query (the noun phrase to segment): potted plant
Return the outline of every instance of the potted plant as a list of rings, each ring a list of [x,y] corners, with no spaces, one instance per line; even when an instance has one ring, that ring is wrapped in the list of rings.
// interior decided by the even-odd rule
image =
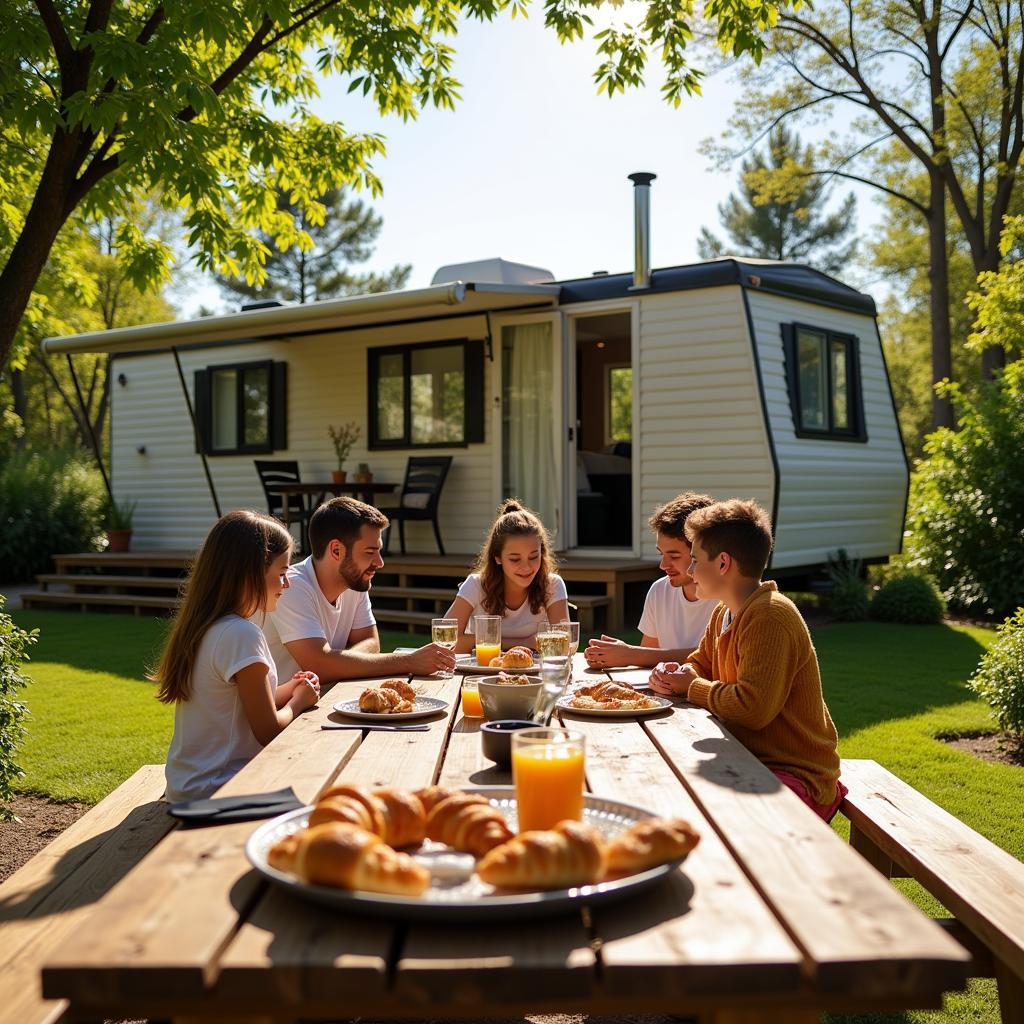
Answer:
[[[362,462],[358,464],[354,479],[356,483],[372,483],[374,474],[370,471],[368,463]]]
[[[360,427],[354,422],[348,422],[339,427],[329,426],[328,432],[335,449],[338,465],[337,470],[332,472],[332,477],[335,483],[341,483],[345,482],[347,474],[344,468],[344,463],[361,432]]]
[[[129,552],[132,532],[133,517],[137,502],[126,499],[119,503],[111,497],[106,507],[105,519],[108,544],[107,552]]]

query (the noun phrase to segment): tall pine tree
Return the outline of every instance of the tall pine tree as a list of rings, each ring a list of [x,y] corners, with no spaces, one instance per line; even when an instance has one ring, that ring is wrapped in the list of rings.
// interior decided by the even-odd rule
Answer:
[[[719,208],[720,221],[728,236],[725,244],[704,226],[697,243],[701,259],[716,259],[726,254],[807,263],[827,273],[837,273],[850,264],[856,250],[857,240],[849,237],[855,228],[856,198],[848,194],[835,213],[824,214],[831,190],[826,181],[816,176],[807,176],[804,169],[810,166],[810,148],[802,150],[800,137],[782,126],[770,132],[766,153],[755,153],[741,164],[739,194],[733,193]],[[767,175],[786,173],[792,185],[788,194],[764,201],[760,194]]]
[[[258,232],[261,241],[270,251],[265,263],[266,279],[262,285],[250,284],[241,278],[218,275],[217,280],[226,297],[240,301],[273,300],[302,304],[347,295],[386,291],[403,287],[411,271],[411,265],[397,265],[383,275],[353,273],[349,265],[369,259],[383,222],[371,207],[358,200],[346,201],[343,190],[331,189],[321,199],[324,215],[322,223],[314,223],[297,205],[290,203],[284,191],[278,191],[278,214],[292,220],[296,230],[305,232],[312,239],[313,247],[304,251],[297,242],[281,251],[268,233]]]

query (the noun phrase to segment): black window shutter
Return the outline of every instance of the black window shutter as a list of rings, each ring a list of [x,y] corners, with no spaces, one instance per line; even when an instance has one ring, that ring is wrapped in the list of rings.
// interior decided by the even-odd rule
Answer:
[[[481,443],[485,440],[484,433],[484,380],[485,358],[484,341],[470,341],[465,344],[464,364],[465,368],[464,393],[465,397],[465,444]]]
[[[195,451],[209,454],[211,446],[211,434],[210,425],[212,420],[211,397],[211,381],[209,369],[195,370],[193,399],[194,413],[196,422],[195,443]]]
[[[859,350],[859,337],[853,336],[850,339],[850,356],[849,369],[854,433],[860,439],[865,441],[868,439],[864,409],[863,388]]]
[[[288,448],[287,439],[287,364],[283,362],[274,362],[272,367],[270,419],[270,442],[273,450],[282,450]]]
[[[783,323],[781,327],[783,343],[785,372],[788,392],[794,426],[799,432],[802,428],[800,405],[798,386],[798,359],[796,347],[796,332],[795,325],[791,323]]]

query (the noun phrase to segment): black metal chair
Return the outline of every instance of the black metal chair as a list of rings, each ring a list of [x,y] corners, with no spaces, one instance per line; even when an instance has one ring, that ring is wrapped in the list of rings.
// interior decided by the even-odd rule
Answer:
[[[276,484],[301,483],[298,461],[292,460],[253,460],[266,497],[269,514],[283,521],[286,520],[284,496],[271,490],[270,487]],[[302,554],[308,553],[308,524],[310,516],[310,508],[304,496],[288,494],[287,520],[292,524],[297,524],[299,529],[299,549]]]
[[[380,509],[393,523],[397,522],[402,554],[406,552],[404,525],[406,521],[431,521],[440,554],[445,555],[437,518],[440,493],[453,460],[451,456],[409,457],[398,507]],[[390,528],[385,536],[384,553],[388,551],[391,532]]]

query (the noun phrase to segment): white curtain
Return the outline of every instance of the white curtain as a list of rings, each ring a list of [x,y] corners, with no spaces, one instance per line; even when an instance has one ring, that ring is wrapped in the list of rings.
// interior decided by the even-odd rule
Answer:
[[[534,323],[503,328],[503,335],[503,461],[504,495],[518,497],[540,515],[553,538],[558,532],[558,485],[555,454],[555,424],[561,399],[554,389],[552,327],[550,323]]]

